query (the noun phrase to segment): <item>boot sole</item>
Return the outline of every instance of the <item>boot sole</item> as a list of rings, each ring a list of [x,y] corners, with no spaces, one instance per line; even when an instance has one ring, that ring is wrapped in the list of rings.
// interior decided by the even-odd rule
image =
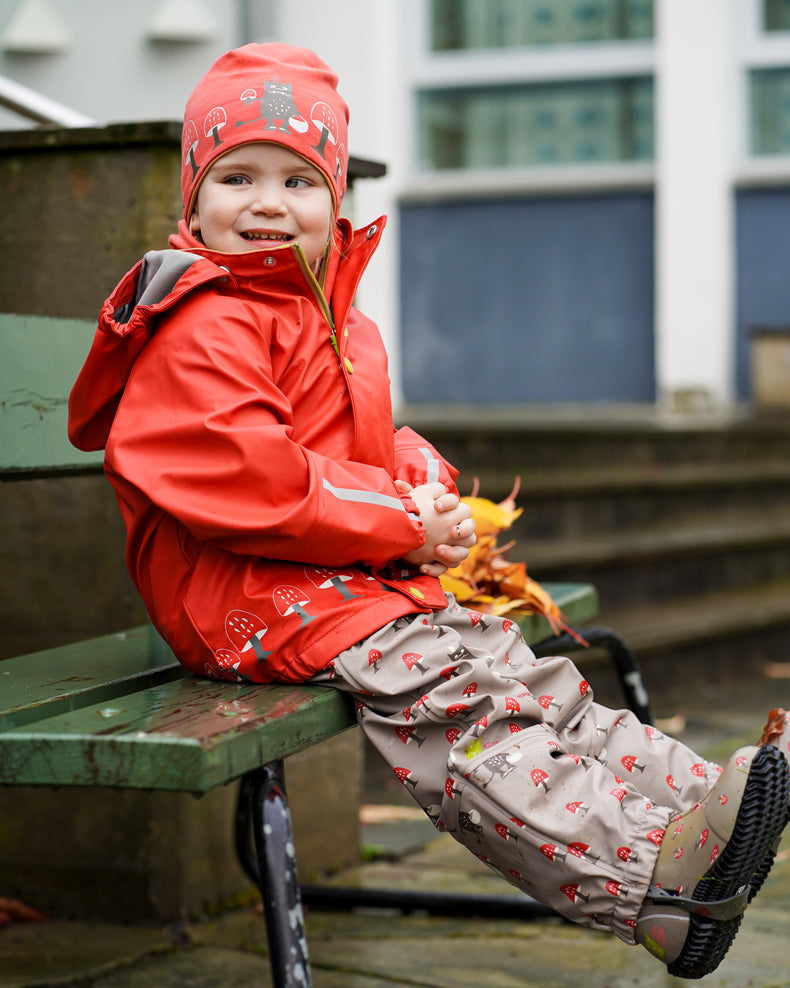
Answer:
[[[744,886],[764,881],[773,862],[774,843],[780,835],[786,821],[789,783],[786,760],[779,750],[766,745],[758,750],[752,762],[731,838],[713,866],[690,894],[698,902],[709,902],[722,900],[734,895]],[[692,913],[684,947],[677,959],[668,965],[668,972],[673,976],[688,979],[698,979],[710,973],[721,963],[739,928],[743,916],[722,922]]]

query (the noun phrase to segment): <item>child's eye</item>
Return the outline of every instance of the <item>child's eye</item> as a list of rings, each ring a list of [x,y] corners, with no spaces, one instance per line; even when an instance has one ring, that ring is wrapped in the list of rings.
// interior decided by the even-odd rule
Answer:
[[[290,188],[295,189],[311,187],[312,183],[309,179],[297,176],[294,176],[287,179],[285,183],[286,188]]]
[[[224,183],[230,185],[239,185],[247,183],[248,179],[244,176],[239,174],[234,174],[236,175],[231,175],[225,178]]]

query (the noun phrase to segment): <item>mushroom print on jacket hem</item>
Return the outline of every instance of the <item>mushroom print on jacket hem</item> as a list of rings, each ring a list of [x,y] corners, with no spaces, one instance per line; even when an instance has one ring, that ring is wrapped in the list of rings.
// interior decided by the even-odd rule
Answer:
[[[719,777],[720,769],[651,726],[641,724],[630,711],[612,711],[595,703],[590,687],[570,660],[561,656],[536,659],[513,621],[464,609],[448,597],[448,607],[438,614],[405,616],[339,655],[314,681],[325,681],[354,695],[359,722],[366,735],[437,828],[450,834],[508,881],[576,923],[614,931],[622,940],[633,943],[635,923],[655,867],[658,850],[670,817],[701,800]]]

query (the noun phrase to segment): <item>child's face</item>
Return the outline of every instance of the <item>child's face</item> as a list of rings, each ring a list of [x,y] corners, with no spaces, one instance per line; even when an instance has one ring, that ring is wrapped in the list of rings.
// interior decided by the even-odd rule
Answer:
[[[249,143],[236,148],[220,158],[211,166],[200,186],[190,224],[191,232],[200,234],[205,245],[213,250],[232,253],[247,252],[281,243],[298,241],[312,269],[321,256],[330,235],[333,206],[332,195],[321,172],[295,153],[279,145],[268,143]]]

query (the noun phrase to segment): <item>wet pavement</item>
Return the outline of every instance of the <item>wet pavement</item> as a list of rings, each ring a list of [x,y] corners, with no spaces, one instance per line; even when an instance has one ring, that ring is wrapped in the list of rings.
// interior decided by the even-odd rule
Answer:
[[[315,988],[556,988],[583,985],[587,988],[654,987],[683,984],[640,947],[627,947],[614,938],[553,919],[522,920],[397,914],[380,910],[343,914],[308,911],[307,929]],[[243,908],[198,922],[165,927],[62,921],[14,924],[0,930],[0,988],[67,986],[81,988],[246,988],[271,985],[262,916],[253,903]],[[440,836],[372,760],[365,784],[369,801],[363,809],[363,842],[371,861],[332,879],[341,885],[509,894],[511,890],[447,836]],[[790,706],[790,663],[713,675],[660,677],[671,684],[652,698],[661,727],[688,740],[701,754],[722,761],[737,746],[755,740],[770,706]],[[747,910],[740,933],[720,969],[697,984],[738,988],[790,988],[790,827],[763,892]]]

